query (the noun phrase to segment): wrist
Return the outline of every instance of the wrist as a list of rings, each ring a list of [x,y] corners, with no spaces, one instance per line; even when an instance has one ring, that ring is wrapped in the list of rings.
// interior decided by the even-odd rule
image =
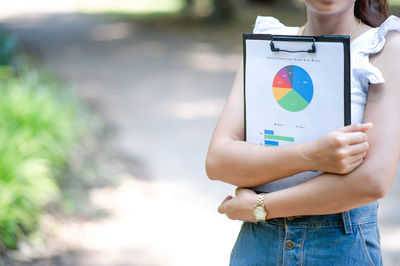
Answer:
[[[254,192],[250,193],[248,193],[245,201],[243,202],[247,205],[244,207],[248,210],[253,211],[253,210],[257,203],[258,194],[257,194]]]
[[[317,170],[316,168],[317,168],[315,164],[316,160],[313,157],[313,147],[314,143],[312,142],[305,142],[307,143],[303,143],[299,144],[299,151],[298,151],[301,164],[301,168],[304,173],[304,171]]]
[[[277,218],[274,216],[273,209],[273,194],[275,193],[267,193],[264,198],[264,207],[266,211],[267,214],[265,220],[271,219],[273,218]]]

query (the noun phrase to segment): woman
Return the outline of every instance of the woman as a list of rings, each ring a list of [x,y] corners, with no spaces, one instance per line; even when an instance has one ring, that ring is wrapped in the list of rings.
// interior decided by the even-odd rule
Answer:
[[[393,182],[400,152],[400,120],[396,118],[400,113],[400,35],[400,19],[393,16],[387,17],[387,0],[304,0],[307,11],[307,23],[301,28],[285,26],[275,19],[268,17],[257,17],[254,33],[313,35],[331,34],[351,36],[351,69],[352,83],[351,91],[352,125],[341,128],[313,142],[272,148],[259,146],[244,142],[243,113],[243,72],[241,66],[211,141],[206,163],[208,177],[241,187],[235,197],[228,196],[219,207],[219,213],[225,213],[230,219],[245,220],[231,255],[231,265],[382,265],[377,224],[377,200],[385,196]],[[326,173],[304,183],[278,191],[259,194],[244,188],[257,186],[307,170],[319,170]],[[261,217],[254,214],[255,209],[261,210]]]

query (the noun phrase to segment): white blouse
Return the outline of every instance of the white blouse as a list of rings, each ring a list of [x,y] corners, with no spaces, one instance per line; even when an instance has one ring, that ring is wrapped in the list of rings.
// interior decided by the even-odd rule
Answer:
[[[352,124],[364,121],[363,120],[365,107],[367,99],[369,84],[377,84],[385,82],[383,76],[379,69],[372,65],[369,60],[369,55],[377,53],[381,51],[385,44],[385,37],[388,31],[395,30],[400,31],[400,18],[391,15],[380,27],[370,29],[352,41],[350,46],[351,48],[351,120]],[[274,17],[270,17],[258,16],[254,28],[254,33],[261,34],[271,34],[298,35],[299,27],[287,27]]]

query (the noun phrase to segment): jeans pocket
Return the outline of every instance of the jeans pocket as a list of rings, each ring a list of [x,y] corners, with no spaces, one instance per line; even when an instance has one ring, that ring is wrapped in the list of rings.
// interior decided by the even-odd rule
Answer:
[[[275,265],[278,260],[279,248],[281,247],[280,243],[280,227],[266,223],[249,223],[245,222],[242,226],[236,242],[230,256],[230,266],[250,266],[271,265]]]
[[[359,224],[358,227],[360,234],[362,245],[363,250],[370,264],[370,265],[381,266],[382,264],[382,258],[380,246],[379,231],[376,223],[368,223],[364,224]]]

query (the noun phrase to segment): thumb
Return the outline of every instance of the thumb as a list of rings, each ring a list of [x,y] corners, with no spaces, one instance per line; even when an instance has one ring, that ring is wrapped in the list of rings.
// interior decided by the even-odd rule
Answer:
[[[373,126],[374,125],[370,122],[366,123],[359,123],[343,127],[338,130],[342,132],[344,133],[355,132],[366,132],[372,128]]]
[[[229,196],[226,197],[222,202],[218,208],[218,212],[221,214],[225,213],[226,211],[226,203],[233,198],[233,197],[229,195]]]

